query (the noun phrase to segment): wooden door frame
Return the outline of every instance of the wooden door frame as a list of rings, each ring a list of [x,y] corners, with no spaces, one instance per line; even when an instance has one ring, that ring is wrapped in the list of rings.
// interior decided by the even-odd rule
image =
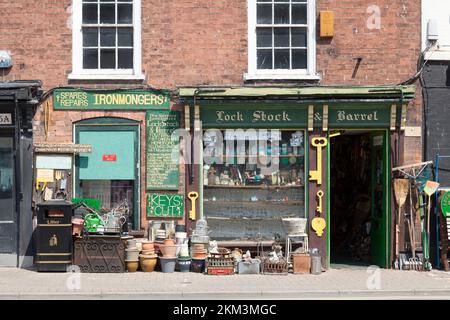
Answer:
[[[73,124],[73,131],[75,144],[79,142],[80,131],[103,131],[106,129],[114,131],[132,131],[135,135],[136,142],[134,147],[137,164],[134,169],[135,174],[133,192],[134,199],[133,204],[134,211],[133,214],[133,224],[135,231],[140,229],[141,208],[140,205],[141,201],[140,192],[141,188],[140,181],[141,176],[140,171],[141,167],[140,150],[140,123],[139,121],[122,118],[106,117],[96,118],[81,120]],[[74,179],[73,180],[73,196],[78,195],[79,189],[79,168],[77,158],[76,158],[73,164]]]

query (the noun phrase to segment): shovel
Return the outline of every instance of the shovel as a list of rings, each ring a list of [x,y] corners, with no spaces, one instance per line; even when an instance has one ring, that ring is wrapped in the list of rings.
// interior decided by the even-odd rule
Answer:
[[[426,270],[431,270],[431,264],[429,261],[429,247],[430,227],[430,223],[431,201],[431,196],[436,193],[437,190],[439,186],[439,183],[432,181],[427,181],[425,185],[424,190],[425,193],[428,197],[427,207],[426,226],[426,231],[424,226],[423,234],[424,232],[426,236],[422,236],[425,241],[424,242],[424,261],[425,261],[424,265]]]
[[[408,196],[409,186],[409,180],[407,179],[394,179],[394,189],[396,201],[398,205],[398,210],[396,218],[396,249],[395,247],[396,253],[396,265],[400,264],[399,263],[399,222],[401,210],[406,200],[407,194]]]

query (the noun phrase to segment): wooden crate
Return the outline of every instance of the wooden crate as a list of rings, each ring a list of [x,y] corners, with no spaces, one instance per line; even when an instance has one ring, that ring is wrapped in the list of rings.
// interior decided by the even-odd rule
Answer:
[[[268,260],[264,260],[262,264],[264,274],[288,274],[288,265],[286,261],[274,262],[269,262]]]
[[[235,267],[208,267],[207,270],[207,274],[210,275],[232,275],[235,273],[234,268]]]
[[[311,265],[311,258],[309,254],[294,254],[292,255],[293,267],[293,273],[296,274],[301,274],[310,273]]]

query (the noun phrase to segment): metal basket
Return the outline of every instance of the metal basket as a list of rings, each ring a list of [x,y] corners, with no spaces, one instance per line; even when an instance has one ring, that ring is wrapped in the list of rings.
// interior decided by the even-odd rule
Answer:
[[[292,235],[299,234],[304,234],[306,231],[307,219],[305,218],[282,218],[282,222],[284,230],[285,230],[286,234]]]

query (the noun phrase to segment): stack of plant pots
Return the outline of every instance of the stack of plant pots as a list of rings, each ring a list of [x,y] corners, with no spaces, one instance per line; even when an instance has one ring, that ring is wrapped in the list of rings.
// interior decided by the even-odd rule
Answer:
[[[205,270],[205,264],[208,253],[208,252],[204,245],[202,244],[194,244],[192,248],[192,268],[194,272],[203,273]]]
[[[139,266],[139,250],[136,245],[136,240],[134,239],[129,239],[131,240],[127,240],[126,259],[127,268],[128,272],[136,272]]]
[[[165,241],[164,239],[164,244],[160,246],[160,249],[163,256],[161,257],[160,258],[161,268],[162,272],[167,273],[171,273],[175,271],[175,267],[177,259],[177,247],[175,243],[175,240],[171,239],[166,239]]]
[[[179,245],[178,261],[178,267],[180,272],[188,272],[190,271],[191,263],[191,258],[189,254],[188,244],[184,243]]]
[[[155,250],[154,243],[149,241],[145,241],[143,242],[142,243],[142,250],[140,255],[139,256],[140,263],[141,269],[145,272],[153,272],[155,268],[157,261],[157,257],[158,257],[155,252]]]

